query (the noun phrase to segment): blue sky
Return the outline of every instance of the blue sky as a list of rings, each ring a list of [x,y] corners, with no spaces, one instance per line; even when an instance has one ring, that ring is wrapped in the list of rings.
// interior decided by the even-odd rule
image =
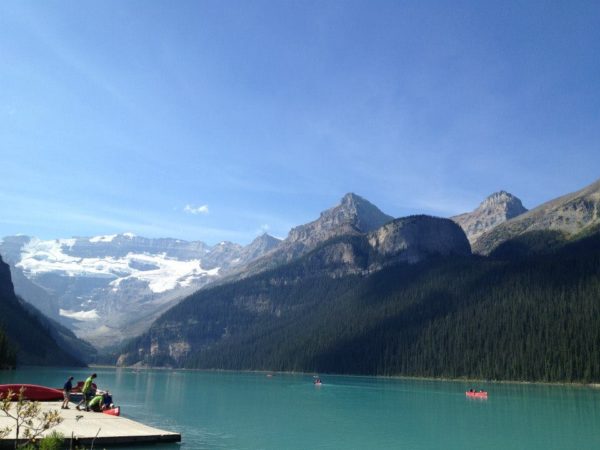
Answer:
[[[337,203],[346,192],[356,192],[395,217],[417,213],[447,216],[473,209],[489,194],[502,188],[520,197],[528,208],[582,187],[600,178],[600,3],[592,2],[260,1],[7,1],[0,2],[0,236],[21,233],[49,238],[133,232],[148,237],[174,237],[215,243],[224,239],[245,244],[264,231],[284,238],[291,227],[317,218],[319,212]]]

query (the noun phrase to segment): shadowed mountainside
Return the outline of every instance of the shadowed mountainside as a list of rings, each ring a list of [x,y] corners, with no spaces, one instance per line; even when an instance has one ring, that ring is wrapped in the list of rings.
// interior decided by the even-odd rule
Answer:
[[[15,295],[9,267],[0,257],[0,327],[8,339],[10,347],[16,351],[16,363],[20,365],[46,365],[79,366],[84,365],[81,358],[68,351],[77,345],[82,350],[93,351],[92,347],[76,338],[70,331],[60,327],[54,328],[52,323],[39,312],[27,305]]]

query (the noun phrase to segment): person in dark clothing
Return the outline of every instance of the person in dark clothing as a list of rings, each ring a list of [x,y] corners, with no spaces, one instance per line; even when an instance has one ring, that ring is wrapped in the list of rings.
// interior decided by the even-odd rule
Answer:
[[[62,404],[61,409],[69,409],[70,394],[72,390],[72,384],[73,376],[71,376],[65,383],[63,387],[63,392],[64,400]]]

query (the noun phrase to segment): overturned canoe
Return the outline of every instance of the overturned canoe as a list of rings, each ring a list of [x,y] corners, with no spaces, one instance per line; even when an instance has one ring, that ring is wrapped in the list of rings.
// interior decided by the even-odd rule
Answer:
[[[4,384],[0,386],[0,396],[5,399],[9,392],[12,392],[13,400],[17,400],[20,391],[23,387],[23,398],[27,400],[36,401],[54,401],[63,399],[63,393],[61,390],[44,386],[28,384]]]
[[[120,416],[120,407],[114,407],[114,408],[103,410],[102,413],[115,416]]]

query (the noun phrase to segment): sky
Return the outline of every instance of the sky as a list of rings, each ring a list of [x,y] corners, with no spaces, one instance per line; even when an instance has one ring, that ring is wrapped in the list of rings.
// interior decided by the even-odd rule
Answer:
[[[600,179],[600,4],[596,1],[437,1],[319,0],[163,1],[153,0],[51,1],[3,0],[0,4],[0,236],[25,234],[48,239],[130,232],[147,237],[170,237],[216,243],[225,240],[246,244],[264,232],[284,238],[292,227],[316,219],[320,212],[337,204],[346,192],[355,192],[394,217],[422,213],[445,217],[472,210],[493,191],[506,190],[519,197],[528,209]]]

